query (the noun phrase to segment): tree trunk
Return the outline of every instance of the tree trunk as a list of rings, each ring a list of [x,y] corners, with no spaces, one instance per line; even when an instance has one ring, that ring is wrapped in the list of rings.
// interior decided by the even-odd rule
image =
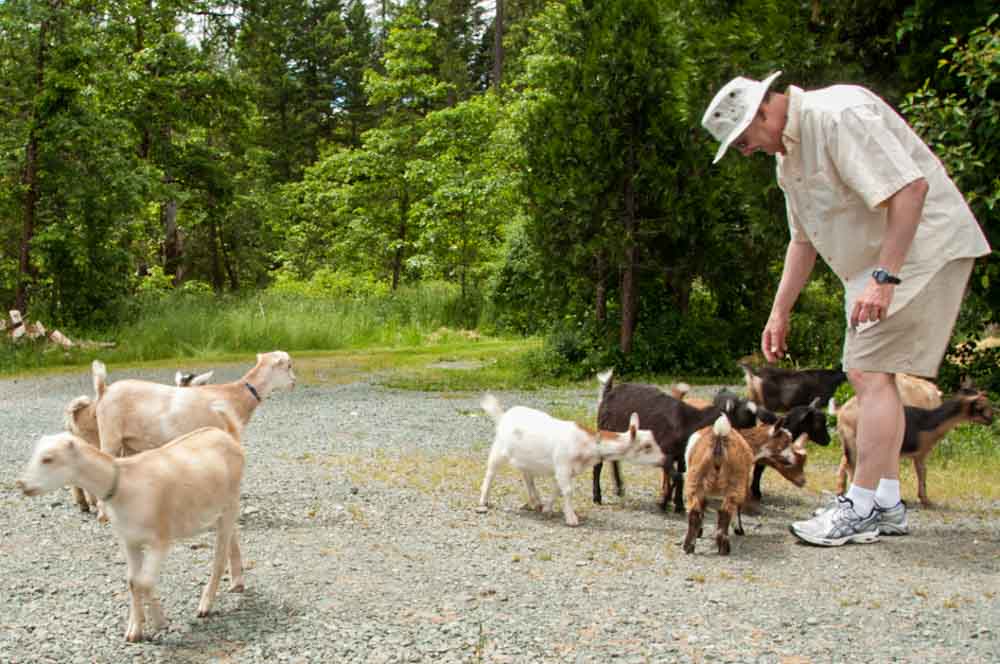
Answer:
[[[500,91],[503,67],[504,53],[503,43],[504,23],[504,0],[496,0],[496,11],[494,27],[493,80],[493,84],[495,92],[499,93]]]
[[[399,244],[394,254],[392,266],[393,270],[391,290],[395,291],[398,287],[401,279],[402,266],[405,255],[404,248],[407,230],[406,218],[408,214],[408,198],[405,193],[400,205],[400,219],[398,229],[398,234]]]
[[[224,285],[223,278],[223,272],[220,251],[220,241],[217,223],[213,215],[209,221],[210,243],[211,268],[212,282],[213,290],[217,293],[221,293]],[[211,216],[214,212],[214,208],[210,208],[209,213]]]
[[[15,291],[14,308],[26,315],[28,308],[28,286],[32,275],[31,260],[31,248],[35,231],[35,221],[39,195],[38,188],[38,129],[45,119],[38,116],[38,103],[33,105],[32,117],[26,149],[26,160],[22,180],[26,190],[24,202],[22,235],[19,249],[18,272],[18,279]],[[39,99],[43,95],[48,51],[48,36],[51,18],[46,18],[41,23],[39,29],[35,79],[35,98]],[[59,2],[52,2],[49,9],[54,13],[59,7]]]
[[[628,156],[627,171],[623,189],[624,208],[623,228],[625,235],[625,261],[622,280],[622,307],[620,337],[620,349],[624,355],[629,355],[632,349],[639,308],[637,264],[638,248],[636,242],[638,226],[634,185],[634,177],[636,172],[634,147],[630,147]]]
[[[607,319],[607,280],[608,262],[605,250],[599,250],[596,256],[596,275],[595,298],[595,319],[600,324],[604,324]]]
[[[160,216],[164,235],[163,256],[164,272],[173,276],[173,283],[176,287],[183,281],[183,269],[181,262],[183,255],[183,238],[177,224],[177,202],[172,199],[161,204]],[[168,182],[173,179],[168,178]]]

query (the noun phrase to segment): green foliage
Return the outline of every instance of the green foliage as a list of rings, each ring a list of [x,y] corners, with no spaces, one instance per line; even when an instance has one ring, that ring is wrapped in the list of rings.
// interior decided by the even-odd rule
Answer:
[[[324,267],[316,270],[308,280],[304,281],[298,279],[287,271],[279,271],[275,275],[273,284],[269,288],[270,292],[288,296],[299,296],[313,299],[334,298],[364,298],[372,296],[385,296],[389,290],[385,282],[377,282],[369,275],[357,275],[341,272]]]
[[[943,161],[986,233],[993,247],[1000,246],[1000,141],[1000,19],[994,13],[983,26],[971,31],[967,38],[953,37],[941,52],[939,77],[945,84],[954,79],[961,83],[954,92],[938,92],[928,79],[919,89],[907,96],[901,108],[914,128]],[[971,282],[973,290],[988,303],[984,323],[991,321],[1000,303],[1000,260],[995,250],[992,255],[978,261]]]
[[[964,386],[966,381],[971,381],[971,385],[977,389],[987,392],[995,404],[1000,397],[1000,346],[979,347],[979,338],[973,337],[950,347],[939,372],[938,384],[945,393],[952,393]]]

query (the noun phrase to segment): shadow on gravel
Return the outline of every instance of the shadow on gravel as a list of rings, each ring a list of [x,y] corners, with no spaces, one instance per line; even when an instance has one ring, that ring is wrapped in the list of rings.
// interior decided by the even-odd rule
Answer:
[[[224,597],[221,591],[214,612],[207,618],[174,619],[173,628],[165,634],[157,635],[153,641],[140,647],[154,650],[169,662],[212,662],[243,659],[239,655],[249,647],[265,642],[270,635],[281,632],[287,632],[290,626],[299,619],[302,610],[284,601],[250,588],[242,594]]]

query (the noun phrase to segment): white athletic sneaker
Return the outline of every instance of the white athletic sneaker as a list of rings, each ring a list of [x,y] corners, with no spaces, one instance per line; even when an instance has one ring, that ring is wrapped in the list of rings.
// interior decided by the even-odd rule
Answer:
[[[877,523],[878,530],[881,535],[888,535],[892,536],[909,534],[908,527],[907,510],[904,502],[901,499],[895,506],[888,508],[881,508],[876,503],[875,510],[878,516]]]
[[[879,513],[874,507],[869,515],[863,517],[854,512],[853,503],[848,497],[837,496],[837,508],[825,511],[809,520],[792,523],[789,530],[802,541],[819,546],[839,546],[849,543],[871,543],[877,541],[879,537],[878,523]]]

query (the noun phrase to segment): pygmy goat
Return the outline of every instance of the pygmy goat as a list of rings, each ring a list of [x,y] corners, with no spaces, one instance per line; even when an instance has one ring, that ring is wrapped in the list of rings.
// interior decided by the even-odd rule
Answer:
[[[839,385],[847,379],[846,373],[839,369],[834,370],[824,369],[794,370],[775,367],[761,367],[756,369],[745,363],[738,364],[744,372],[746,385],[749,399],[770,410],[785,411],[799,405],[806,405],[818,398],[824,405],[832,398]]]
[[[638,464],[663,466],[664,456],[649,430],[639,430],[639,416],[633,413],[624,433],[585,430],[574,422],[556,419],[543,412],[525,407],[516,407],[504,412],[494,395],[486,394],[480,405],[496,422],[496,434],[490,453],[482,486],[478,511],[486,512],[491,484],[499,467],[508,463],[521,471],[528,493],[528,508],[536,510],[544,509],[533,480],[536,475],[553,475],[563,498],[566,525],[575,526],[580,522],[571,505],[572,478],[603,459],[623,459]],[[555,495],[547,506],[551,510]]]
[[[117,460],[68,432],[42,437],[16,486],[27,496],[41,495],[71,483],[101,497],[113,529],[126,554],[130,610],[125,637],[129,641],[142,640],[145,623],[145,604],[149,605],[152,630],[157,630],[166,622],[155,589],[158,573],[173,541],[213,529],[217,532],[211,576],[201,595],[197,616],[206,616],[211,609],[228,558],[233,591],[243,591],[243,570],[236,523],[239,512],[240,486],[244,464],[238,420],[224,404],[213,405],[227,429],[202,428],[178,438],[160,448]]]
[[[827,446],[830,442],[830,436],[825,412],[818,407],[819,400],[817,397],[811,404],[804,406],[795,406],[780,418],[782,422],[781,426],[789,432],[793,439],[810,440],[822,446]],[[767,460],[756,463],[751,484],[751,496],[753,501],[758,502],[762,499],[761,482],[762,476],[766,467],[770,465],[781,472],[781,467]],[[761,408],[760,413],[761,421],[772,422],[773,415]]]
[[[754,456],[749,444],[737,430],[733,429],[725,415],[719,415],[714,424],[700,429],[691,435],[686,446],[685,458],[688,469],[684,494],[688,515],[688,528],[683,547],[686,554],[694,553],[696,539],[701,536],[706,496],[718,496],[722,498],[716,529],[716,540],[719,555],[730,554],[729,526],[735,512],[737,519],[737,525],[734,532],[738,535],[744,535],[740,515],[740,510],[746,498],[750,471]]]
[[[984,393],[978,392],[969,394],[962,394],[955,398],[944,402],[936,408],[928,409],[912,406],[904,406],[905,428],[901,456],[912,458],[918,485],[918,497],[922,505],[930,506],[926,488],[926,459],[940,440],[956,425],[966,422],[988,425],[993,423],[993,408]],[[843,447],[843,455],[838,474],[838,492],[844,494],[848,478],[853,478],[857,456],[856,437],[856,427],[845,426],[842,430],[838,421]]]
[[[664,467],[669,474],[676,464],[677,472],[671,477],[668,473],[660,505],[665,510],[673,494],[675,512],[684,512],[683,493],[684,454],[686,442],[691,434],[716,420],[724,412],[732,424],[738,427],[756,426],[756,405],[727,392],[720,392],[715,401],[715,405],[702,409],[683,402],[667,394],[654,385],[625,383],[614,386],[612,370],[597,375],[599,383],[598,427],[607,430],[623,430],[627,425],[629,413],[637,412],[645,426],[649,428],[666,457]],[[601,502],[600,476],[603,464],[597,463],[593,471],[593,499],[596,504]],[[613,468],[619,496],[624,492],[619,469],[616,464]]]

